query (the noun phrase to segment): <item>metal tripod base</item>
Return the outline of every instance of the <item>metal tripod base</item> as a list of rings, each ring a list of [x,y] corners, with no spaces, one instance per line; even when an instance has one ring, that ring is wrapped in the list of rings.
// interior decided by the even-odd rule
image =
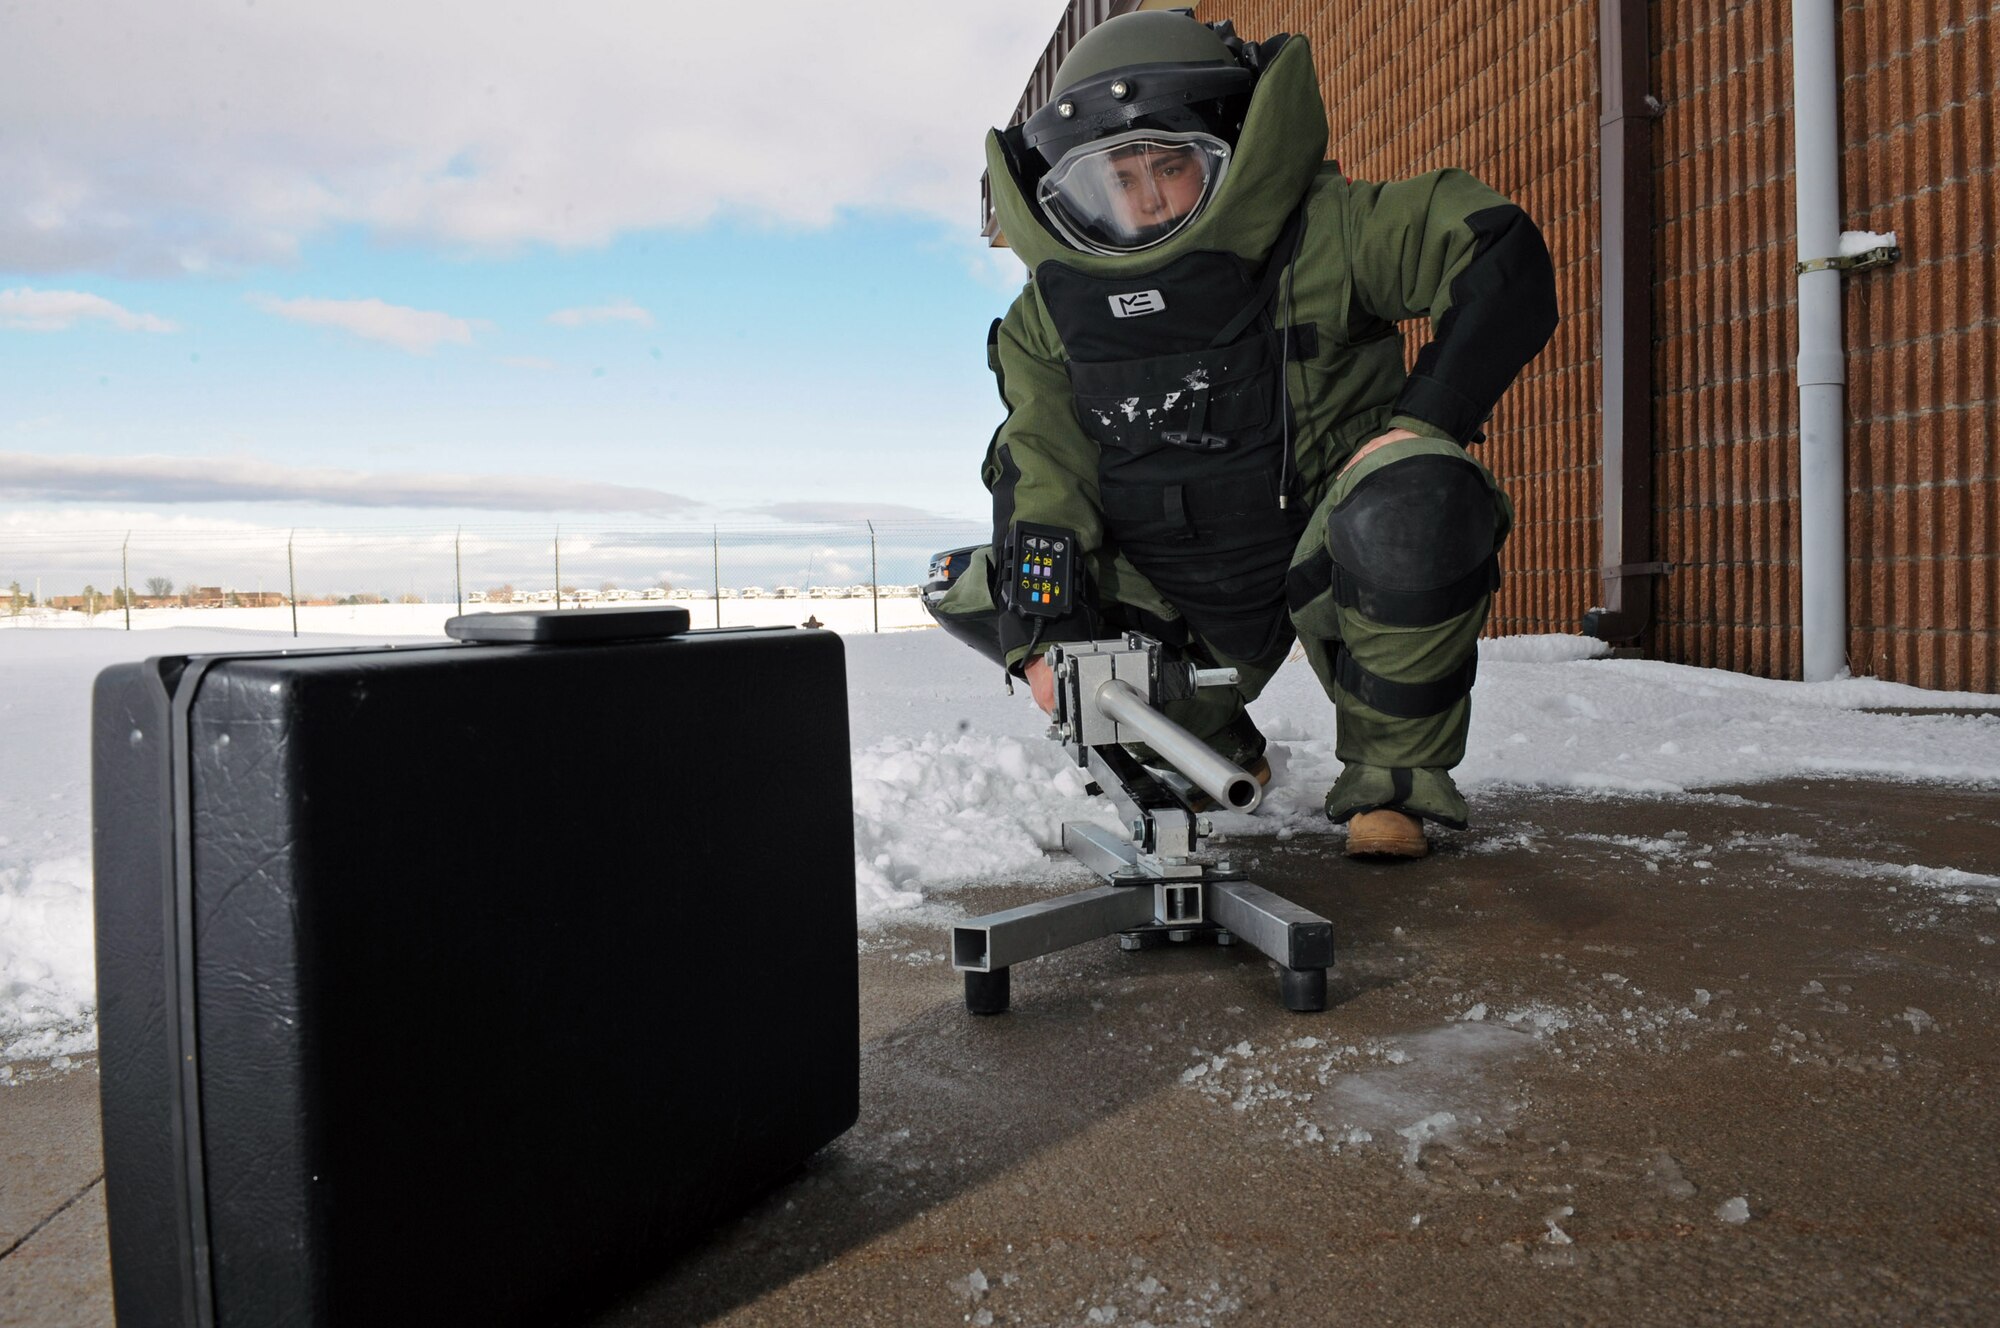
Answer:
[[[1161,863],[1093,822],[1068,822],[1063,826],[1065,848],[1112,883],[980,917],[952,928],[952,967],[965,974],[967,1008],[976,1015],[1004,1013],[1011,996],[1010,970],[1014,964],[1113,934],[1121,934],[1121,944],[1132,950],[1165,941],[1211,937],[1223,944],[1244,941],[1279,964],[1282,1002],[1289,1011],[1316,1012],[1326,1007],[1326,973],[1334,961],[1332,922],[1235,874],[1185,861]]]

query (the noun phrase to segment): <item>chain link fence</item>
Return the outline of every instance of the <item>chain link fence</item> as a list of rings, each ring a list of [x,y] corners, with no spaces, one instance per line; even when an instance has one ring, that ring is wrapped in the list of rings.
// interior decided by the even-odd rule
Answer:
[[[883,602],[914,599],[934,552],[986,541],[991,535],[981,522],[907,521],[696,527],[616,523],[442,527],[157,529],[66,531],[0,531],[0,626],[47,622],[54,615],[81,614],[101,625],[116,625],[136,610],[155,621],[165,609],[288,608],[389,604],[450,606],[455,612],[490,608],[564,608],[654,602],[686,602],[697,626],[725,626],[784,620],[775,607],[796,600],[798,618],[811,612],[805,601],[868,601],[878,621]]]

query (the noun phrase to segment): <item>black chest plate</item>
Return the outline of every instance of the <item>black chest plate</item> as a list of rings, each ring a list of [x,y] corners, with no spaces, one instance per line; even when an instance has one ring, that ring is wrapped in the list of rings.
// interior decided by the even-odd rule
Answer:
[[[1137,359],[1207,349],[1218,335],[1257,295],[1260,273],[1235,254],[1199,250],[1143,276],[1108,278],[1091,276],[1053,261],[1043,263],[1035,274],[1038,287],[1072,360],[1096,363]]]
[[[1111,279],[1090,276],[1050,261],[1037,270],[1036,281],[1065,347],[1077,415],[1085,431],[1104,448],[1106,472],[1132,471],[1139,460],[1166,447],[1197,454],[1257,451],[1281,435],[1272,330],[1258,273],[1234,254],[1197,251],[1143,277]],[[1168,470],[1181,471],[1185,457],[1164,460]],[[1138,473],[1157,469],[1140,463]]]
[[[1258,659],[1289,642],[1282,581],[1306,514],[1281,507],[1287,417],[1281,355],[1268,306],[1274,283],[1234,254],[1197,251],[1144,276],[1106,280],[1049,261],[1036,270],[1036,284],[1065,347],[1077,418],[1100,448],[1099,483],[1107,530],[1130,559],[1217,649],[1239,660]]]

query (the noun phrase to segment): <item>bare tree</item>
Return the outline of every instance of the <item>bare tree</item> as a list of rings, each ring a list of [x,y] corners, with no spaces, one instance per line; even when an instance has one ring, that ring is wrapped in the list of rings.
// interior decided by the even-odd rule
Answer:
[[[152,597],[167,597],[173,593],[174,583],[171,579],[162,577],[149,577],[145,582],[146,594]]]

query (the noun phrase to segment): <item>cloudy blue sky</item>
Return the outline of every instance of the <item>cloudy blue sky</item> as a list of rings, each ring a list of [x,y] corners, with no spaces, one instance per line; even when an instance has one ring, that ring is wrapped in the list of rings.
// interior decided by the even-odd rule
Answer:
[[[728,11],[674,4],[408,0],[13,0],[0,11],[0,529],[103,529],[197,519],[273,526],[461,522],[569,515],[689,521],[981,515],[976,467],[999,410],[984,362],[984,328],[1009,302],[1022,271],[976,235],[982,130],[1006,119],[1064,6],[1061,0],[1010,0],[973,6],[882,0],[835,5],[779,0]]]

